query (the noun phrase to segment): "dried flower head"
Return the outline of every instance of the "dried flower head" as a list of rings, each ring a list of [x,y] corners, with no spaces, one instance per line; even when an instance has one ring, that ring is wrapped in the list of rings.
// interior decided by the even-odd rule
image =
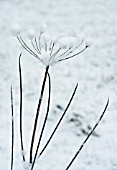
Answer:
[[[32,55],[41,61],[44,65],[49,66],[59,62],[65,60],[69,59],[78,55],[87,49],[91,45],[91,41],[88,41],[88,39],[85,43],[85,38],[77,35],[75,36],[76,35],[53,37],[46,32],[47,28],[46,24],[43,23],[40,27],[38,33],[34,32],[36,31],[32,29],[28,31],[28,37],[30,41],[30,44],[26,44],[26,42],[21,35],[21,33],[20,26],[16,25],[14,28],[14,32],[21,45]]]

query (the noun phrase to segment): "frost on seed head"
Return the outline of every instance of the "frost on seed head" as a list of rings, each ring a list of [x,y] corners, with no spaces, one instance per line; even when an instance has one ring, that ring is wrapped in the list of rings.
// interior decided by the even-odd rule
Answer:
[[[72,58],[80,54],[84,51],[86,50],[86,48],[91,46],[92,42],[90,39],[86,39],[84,35],[84,34],[65,35],[56,36],[52,36],[46,32],[47,27],[45,23],[42,23],[40,27],[39,32],[36,34],[35,30],[31,29],[29,30],[27,34],[30,41],[29,40],[27,44],[26,42],[20,34],[21,30],[20,26],[16,24],[13,28],[14,32],[17,37],[18,40],[24,49],[30,54],[36,58],[42,63],[46,66],[50,65],[54,65],[54,64],[59,62],[65,60]]]
[[[45,66],[50,65],[52,64],[50,59],[51,57],[49,52],[44,51],[43,50],[40,56],[40,57],[42,61]]]
[[[15,36],[19,35],[21,31],[21,27],[20,24],[16,23],[15,22],[12,26],[11,31],[12,31],[12,35]]]
[[[75,37],[69,37],[69,48],[71,48],[77,45],[77,38]]]
[[[57,43],[59,38],[57,36],[53,36],[52,39],[52,41],[55,45]]]
[[[69,48],[69,39],[67,37],[63,37],[59,39],[58,42],[59,47],[63,49]]]
[[[47,30],[47,26],[46,23],[42,23],[40,26],[39,30],[41,34],[45,32]]]
[[[42,37],[44,42],[46,43],[50,41],[50,39],[51,39],[49,34],[47,33],[43,33],[43,36]]]
[[[30,29],[29,31],[28,29],[28,38],[31,40],[35,37],[35,33],[36,34],[34,29]]]
[[[87,38],[85,42],[85,46],[88,47],[90,47],[91,46],[93,42],[92,43],[92,39],[88,38]]]

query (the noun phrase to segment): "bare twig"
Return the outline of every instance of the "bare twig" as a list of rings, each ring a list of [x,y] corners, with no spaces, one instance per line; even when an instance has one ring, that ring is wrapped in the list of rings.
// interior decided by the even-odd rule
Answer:
[[[41,37],[42,33],[40,33],[39,38],[39,49],[41,53]]]
[[[50,66],[47,66],[45,72],[43,83],[42,82],[41,94],[39,98],[39,102],[38,103],[36,115],[34,125],[32,136],[30,150],[30,163],[32,163],[32,155],[34,142],[35,138],[35,134],[36,132],[38,119],[41,105],[44,91],[45,87],[45,85],[48,73],[49,67]]]
[[[32,55],[41,61],[41,60],[36,53],[33,52],[27,45],[24,41],[21,36],[17,36],[18,41],[19,41],[23,48],[27,51]]]
[[[11,170],[13,170],[13,166],[14,154],[14,114],[13,103],[13,99],[12,86],[11,87],[11,107],[12,121],[12,140],[11,153]]]
[[[34,159],[32,165],[31,170],[33,170],[33,169],[36,159],[38,152],[40,144],[43,134],[47,120],[49,112],[50,106],[50,102],[51,88],[51,81],[49,73],[48,72],[49,84],[49,91],[48,102],[47,109],[44,121],[41,132],[38,143],[35,154]]]
[[[20,53],[19,60],[19,73],[20,87],[20,137],[21,147],[21,151],[24,151],[23,141],[22,128],[22,74],[21,65],[21,61],[20,61],[22,53],[21,55]],[[25,161],[25,156],[22,154],[23,161]]]
[[[80,54],[84,51],[85,51],[87,47],[84,48],[79,52],[75,54],[65,58],[57,60],[59,61],[56,62],[58,62],[72,58]]]
[[[41,55],[41,52],[38,46],[37,40],[35,36],[35,43],[38,51]]]
[[[50,51],[50,55],[52,55],[55,44],[53,43]]]
[[[77,85],[76,85],[71,97],[63,113],[55,127],[51,135],[43,148],[38,157],[40,157],[43,153],[47,147],[55,133],[60,124],[64,117],[72,101],[77,89],[78,85],[78,82]]]
[[[86,138],[83,142],[79,149],[76,153],[75,155],[70,162],[65,170],[68,170],[71,166],[74,161],[81,151],[84,146],[88,140],[89,138],[92,134],[102,119],[105,113],[105,112],[107,109],[109,103],[109,99],[108,97],[107,103],[105,107],[103,112],[97,122],[92,129]]]

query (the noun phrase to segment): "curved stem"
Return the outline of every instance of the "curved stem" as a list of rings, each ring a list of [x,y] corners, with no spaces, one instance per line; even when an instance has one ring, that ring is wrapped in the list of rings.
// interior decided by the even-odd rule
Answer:
[[[100,122],[103,117],[105,112],[107,109],[109,103],[109,99],[108,97],[107,103],[105,107],[103,112],[97,122],[94,126],[90,132],[87,136],[85,140],[83,142],[79,149],[76,153],[75,155],[70,162],[65,170],[68,170],[71,166],[74,161],[79,154],[80,152],[81,151],[88,140],[89,138],[92,134]]]
[[[13,103],[13,99],[12,86],[11,87],[11,107],[12,121],[12,140],[11,153],[11,170],[13,170],[13,165],[14,161],[13,163],[14,157],[14,114]]]
[[[38,157],[40,157],[43,153],[47,147],[55,133],[58,128],[66,113],[72,101],[77,89],[78,85],[78,82],[77,84],[70,99],[63,113],[55,127],[53,131],[45,145],[40,153]]]
[[[47,120],[49,112],[50,106],[50,102],[51,88],[51,82],[49,73],[48,72],[49,84],[49,91],[48,102],[47,109],[44,121],[41,131],[41,132],[38,143],[35,154],[34,159],[32,165],[31,170],[33,170],[33,166],[34,167],[37,156],[40,145],[41,141],[44,131]]]
[[[27,45],[24,41],[21,36],[17,36],[17,38],[20,43],[25,50],[27,50],[27,52],[28,52],[32,55],[40,60],[41,60],[36,53],[33,52]]]
[[[49,67],[50,66],[47,66],[45,72],[44,79],[42,84],[41,93],[40,95],[38,104],[37,109],[35,120],[34,125],[32,136],[30,150],[30,163],[32,163],[32,159],[33,147],[35,138],[35,134],[36,132],[38,119],[41,105],[44,91],[45,87],[45,85],[48,73]]]
[[[85,51],[87,47],[86,47],[79,52],[71,56],[61,59],[56,62],[58,62],[72,58],[80,54],[84,51]]]
[[[21,147],[21,151],[24,151],[23,141],[22,128],[22,76],[21,63],[20,61],[22,53],[21,55],[20,53],[19,60],[19,73],[20,87],[20,137]],[[25,161],[25,156],[22,154],[23,161]]]

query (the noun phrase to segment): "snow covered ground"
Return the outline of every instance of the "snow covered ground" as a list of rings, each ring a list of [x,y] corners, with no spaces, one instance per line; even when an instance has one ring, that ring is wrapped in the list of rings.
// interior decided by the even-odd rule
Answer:
[[[70,1],[64,0],[33,0],[35,1],[28,0],[22,1],[24,0],[1,0],[0,3],[0,169],[3,170],[10,169],[10,157],[11,135],[11,122],[10,99],[10,86],[13,85],[15,113],[15,169],[18,170],[22,169],[21,162],[19,139],[19,126],[18,122],[19,114],[19,91],[18,68],[18,57],[22,49],[16,39],[11,36],[11,27],[14,22],[19,22],[25,30],[29,28],[38,28],[40,23],[44,21],[48,24],[49,32],[56,34],[75,32],[82,32],[91,37],[94,42],[92,47],[79,56],[67,61],[61,63],[51,68],[52,90],[52,96],[51,111],[43,141],[42,147],[58,118],[62,114],[61,110],[56,106],[59,105],[64,109],[76,83],[79,82],[79,86],[74,101],[71,106],[49,147],[39,161],[35,169],[46,170],[64,170],[66,167],[70,159],[75,153],[86,136],[82,133],[82,129],[87,130],[88,125],[93,126],[96,121],[102,112],[109,96],[110,100],[108,109],[103,120],[100,124],[96,131],[97,136],[92,136],[80,154],[71,167],[71,170],[89,170],[93,169],[98,170],[117,170],[117,135],[116,131],[117,127],[117,84],[117,55],[117,22],[116,18],[117,12],[117,2],[114,0],[74,0]],[[41,80],[44,73],[44,67],[32,57],[23,51],[22,61],[24,93],[24,110],[25,114],[24,119],[24,130],[26,154],[28,160],[30,140],[32,129],[32,125],[36,109]],[[75,115],[80,115],[84,117],[81,120],[81,125],[78,125],[77,122],[70,122],[71,119],[76,119]]]

